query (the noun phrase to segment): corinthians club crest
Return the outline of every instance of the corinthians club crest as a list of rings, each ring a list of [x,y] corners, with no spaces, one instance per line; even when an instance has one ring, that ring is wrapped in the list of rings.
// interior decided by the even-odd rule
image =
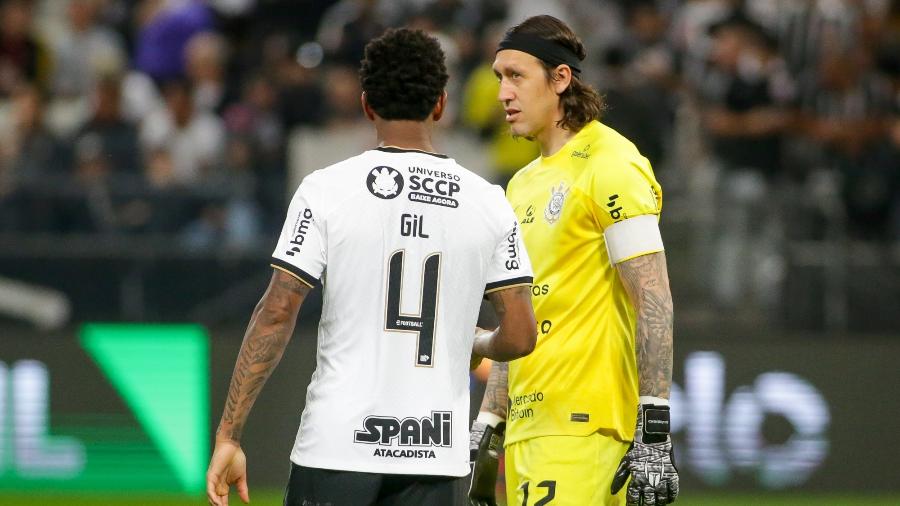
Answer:
[[[379,166],[372,169],[367,177],[366,186],[370,193],[375,196],[382,199],[393,199],[399,194],[403,187],[404,183],[403,177],[398,171],[391,167],[385,166]]]
[[[565,182],[560,182],[558,187],[551,187],[551,197],[544,211],[544,217],[548,224],[554,224],[559,220],[566,197],[569,192],[570,188],[565,186]]]

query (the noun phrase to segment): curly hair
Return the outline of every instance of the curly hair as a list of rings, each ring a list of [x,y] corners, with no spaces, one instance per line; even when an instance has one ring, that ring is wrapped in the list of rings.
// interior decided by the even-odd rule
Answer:
[[[423,31],[403,28],[389,30],[367,44],[359,72],[361,86],[366,95],[366,100],[378,116],[386,120],[403,120],[424,121],[432,112],[444,90],[448,80],[444,54],[437,40]]]
[[[559,96],[563,114],[562,119],[558,122],[559,126],[568,130],[577,132],[592,120],[599,120],[606,106],[602,96],[590,85],[584,82],[577,76],[573,74],[570,84]],[[567,24],[556,18],[548,15],[540,15],[529,18],[508,30],[508,34],[524,34],[533,35],[566,47],[570,50],[581,60],[585,59],[586,53],[583,43]],[[552,72],[557,66],[542,61],[548,82],[554,79]]]

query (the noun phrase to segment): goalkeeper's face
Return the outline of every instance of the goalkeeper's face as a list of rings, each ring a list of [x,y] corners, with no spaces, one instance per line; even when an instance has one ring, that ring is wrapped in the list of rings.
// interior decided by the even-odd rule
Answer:
[[[545,130],[553,127],[562,116],[559,97],[553,82],[548,77],[543,63],[537,58],[527,53],[511,49],[497,51],[493,66],[493,70],[500,83],[498,98],[505,111],[505,120],[510,126],[513,135],[532,139],[539,136]]]

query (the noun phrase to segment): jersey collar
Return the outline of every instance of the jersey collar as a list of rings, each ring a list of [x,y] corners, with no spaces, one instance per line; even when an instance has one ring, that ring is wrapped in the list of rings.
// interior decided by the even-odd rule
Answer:
[[[564,159],[569,156],[576,147],[579,147],[584,138],[596,132],[600,124],[598,120],[592,120],[567,141],[557,152],[547,157],[541,156],[541,163],[551,163],[560,159]]]
[[[379,146],[374,149],[376,150],[391,153],[417,153],[424,154],[432,156],[443,159],[449,159],[449,156],[443,154],[430,152],[422,150],[401,148],[394,146]]]

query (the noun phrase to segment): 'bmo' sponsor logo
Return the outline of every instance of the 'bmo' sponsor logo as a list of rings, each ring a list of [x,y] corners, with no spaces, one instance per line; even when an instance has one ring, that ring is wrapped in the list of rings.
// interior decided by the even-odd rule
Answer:
[[[433,411],[430,418],[424,417],[420,419],[409,417],[401,420],[394,417],[378,416],[367,416],[363,423],[364,430],[358,430],[354,432],[354,441],[358,443],[391,446],[396,444],[400,446],[427,446],[448,447],[452,446],[452,412]]]
[[[298,218],[298,219],[295,225],[294,235],[292,239],[289,243],[291,246],[290,250],[285,253],[291,257],[300,252],[300,248],[304,242],[313,217],[313,215],[309,208],[305,208]]]
[[[457,208],[460,204],[453,196],[461,191],[460,179],[459,175],[446,172],[419,167],[409,167],[410,177],[410,192],[408,197],[410,201],[419,202],[453,208]]]
[[[508,258],[505,263],[505,268],[508,270],[517,270],[520,266],[518,259],[518,242],[517,238],[518,232],[518,224],[514,221],[513,231],[507,236],[507,256]]]
[[[404,181],[402,176],[399,171],[391,167],[385,166],[379,166],[372,169],[367,176],[366,186],[370,193],[375,196],[382,199],[392,199],[398,196],[402,190],[404,185]]]

